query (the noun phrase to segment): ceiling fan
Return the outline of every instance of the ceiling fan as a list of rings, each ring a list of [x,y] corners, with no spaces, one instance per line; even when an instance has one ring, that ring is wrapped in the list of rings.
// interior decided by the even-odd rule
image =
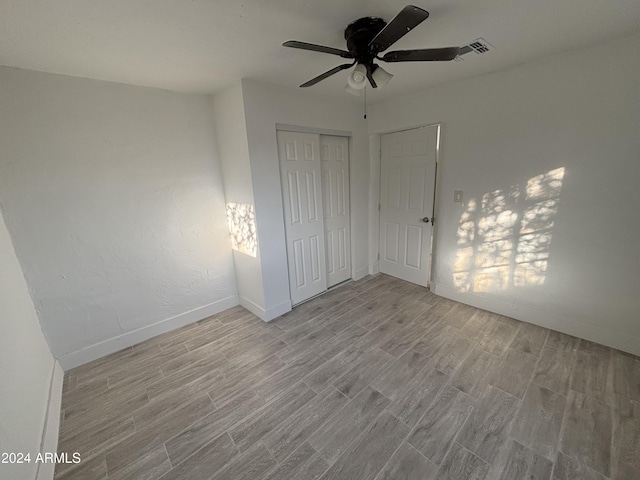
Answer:
[[[283,46],[300,49],[332,54],[348,59],[353,59],[353,62],[340,65],[304,83],[300,87],[309,87],[339,72],[355,65],[354,70],[349,74],[346,90],[350,93],[358,95],[365,86],[367,79],[373,88],[386,85],[393,76],[373,61],[377,60],[388,62],[436,61],[449,61],[455,59],[460,53],[460,47],[452,47],[412,50],[401,50],[389,52],[380,57],[379,54],[387,49],[419,24],[428,18],[429,13],[419,7],[408,5],[399,12],[389,23],[378,17],[366,17],[358,19],[347,26],[344,34],[347,45],[347,50],[343,50],[299,41],[284,41]]]

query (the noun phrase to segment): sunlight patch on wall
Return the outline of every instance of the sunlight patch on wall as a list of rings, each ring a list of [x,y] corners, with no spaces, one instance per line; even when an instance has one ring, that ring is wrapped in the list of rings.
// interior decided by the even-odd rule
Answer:
[[[461,292],[480,292],[502,290],[513,287],[522,287],[543,284],[546,278],[553,227],[565,171],[563,167],[531,178],[524,184],[484,194],[479,201],[473,198],[469,201],[460,219],[457,234],[457,250],[453,276],[454,286]]]
[[[233,249],[240,252],[256,258],[257,252],[257,244],[256,227],[254,206],[251,204],[227,203],[226,208],[231,239]]]

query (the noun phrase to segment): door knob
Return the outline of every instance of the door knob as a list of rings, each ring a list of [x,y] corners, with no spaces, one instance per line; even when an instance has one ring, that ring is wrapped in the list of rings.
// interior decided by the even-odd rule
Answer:
[[[425,217],[420,220],[425,223],[429,223],[430,222],[430,218],[429,217]]]

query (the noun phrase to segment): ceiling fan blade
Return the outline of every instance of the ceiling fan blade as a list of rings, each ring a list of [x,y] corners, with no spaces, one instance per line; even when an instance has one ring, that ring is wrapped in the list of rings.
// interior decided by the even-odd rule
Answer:
[[[303,42],[297,41],[288,41],[283,43],[283,46],[287,47],[300,49],[314,51],[324,53],[332,54],[340,56],[344,58],[353,58],[353,56],[350,52],[330,47]]]
[[[380,59],[386,62],[399,62],[422,61],[449,61],[455,59],[459,54],[461,50],[460,47],[446,47],[444,48],[440,48],[416,50],[402,50],[389,52],[382,57]]]
[[[377,88],[377,85],[373,77],[373,72],[374,70],[371,65],[366,65],[366,75],[372,87],[373,88]]]
[[[353,63],[351,64],[343,64],[336,67],[308,81],[300,86],[301,88],[310,87],[323,80],[345,69],[349,68],[354,65]]]
[[[407,5],[404,9],[397,14],[369,43],[370,48],[377,53],[384,51],[418,25],[428,18],[429,14],[427,11],[415,6]]]

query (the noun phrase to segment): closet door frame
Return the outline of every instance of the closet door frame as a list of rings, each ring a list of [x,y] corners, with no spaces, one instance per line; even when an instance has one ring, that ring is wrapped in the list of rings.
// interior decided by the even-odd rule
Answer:
[[[276,123],[276,133],[281,131],[288,132],[294,132],[311,134],[315,134],[319,136],[331,136],[346,137],[348,141],[349,171],[349,215],[350,237],[349,247],[350,255],[350,278],[353,278],[353,274],[355,270],[354,263],[354,238],[353,231],[354,221],[352,213],[352,180],[353,176],[352,165],[352,139],[353,135],[351,131],[316,128]],[[284,217],[284,203],[282,213],[285,226],[285,236],[286,234],[286,220]],[[309,298],[294,304],[292,300],[292,307],[309,300]],[[289,285],[291,281],[290,275],[288,279]],[[283,191],[282,184],[280,186],[281,192]],[[287,255],[287,262],[289,262],[289,258]],[[290,285],[288,290],[291,291]]]

